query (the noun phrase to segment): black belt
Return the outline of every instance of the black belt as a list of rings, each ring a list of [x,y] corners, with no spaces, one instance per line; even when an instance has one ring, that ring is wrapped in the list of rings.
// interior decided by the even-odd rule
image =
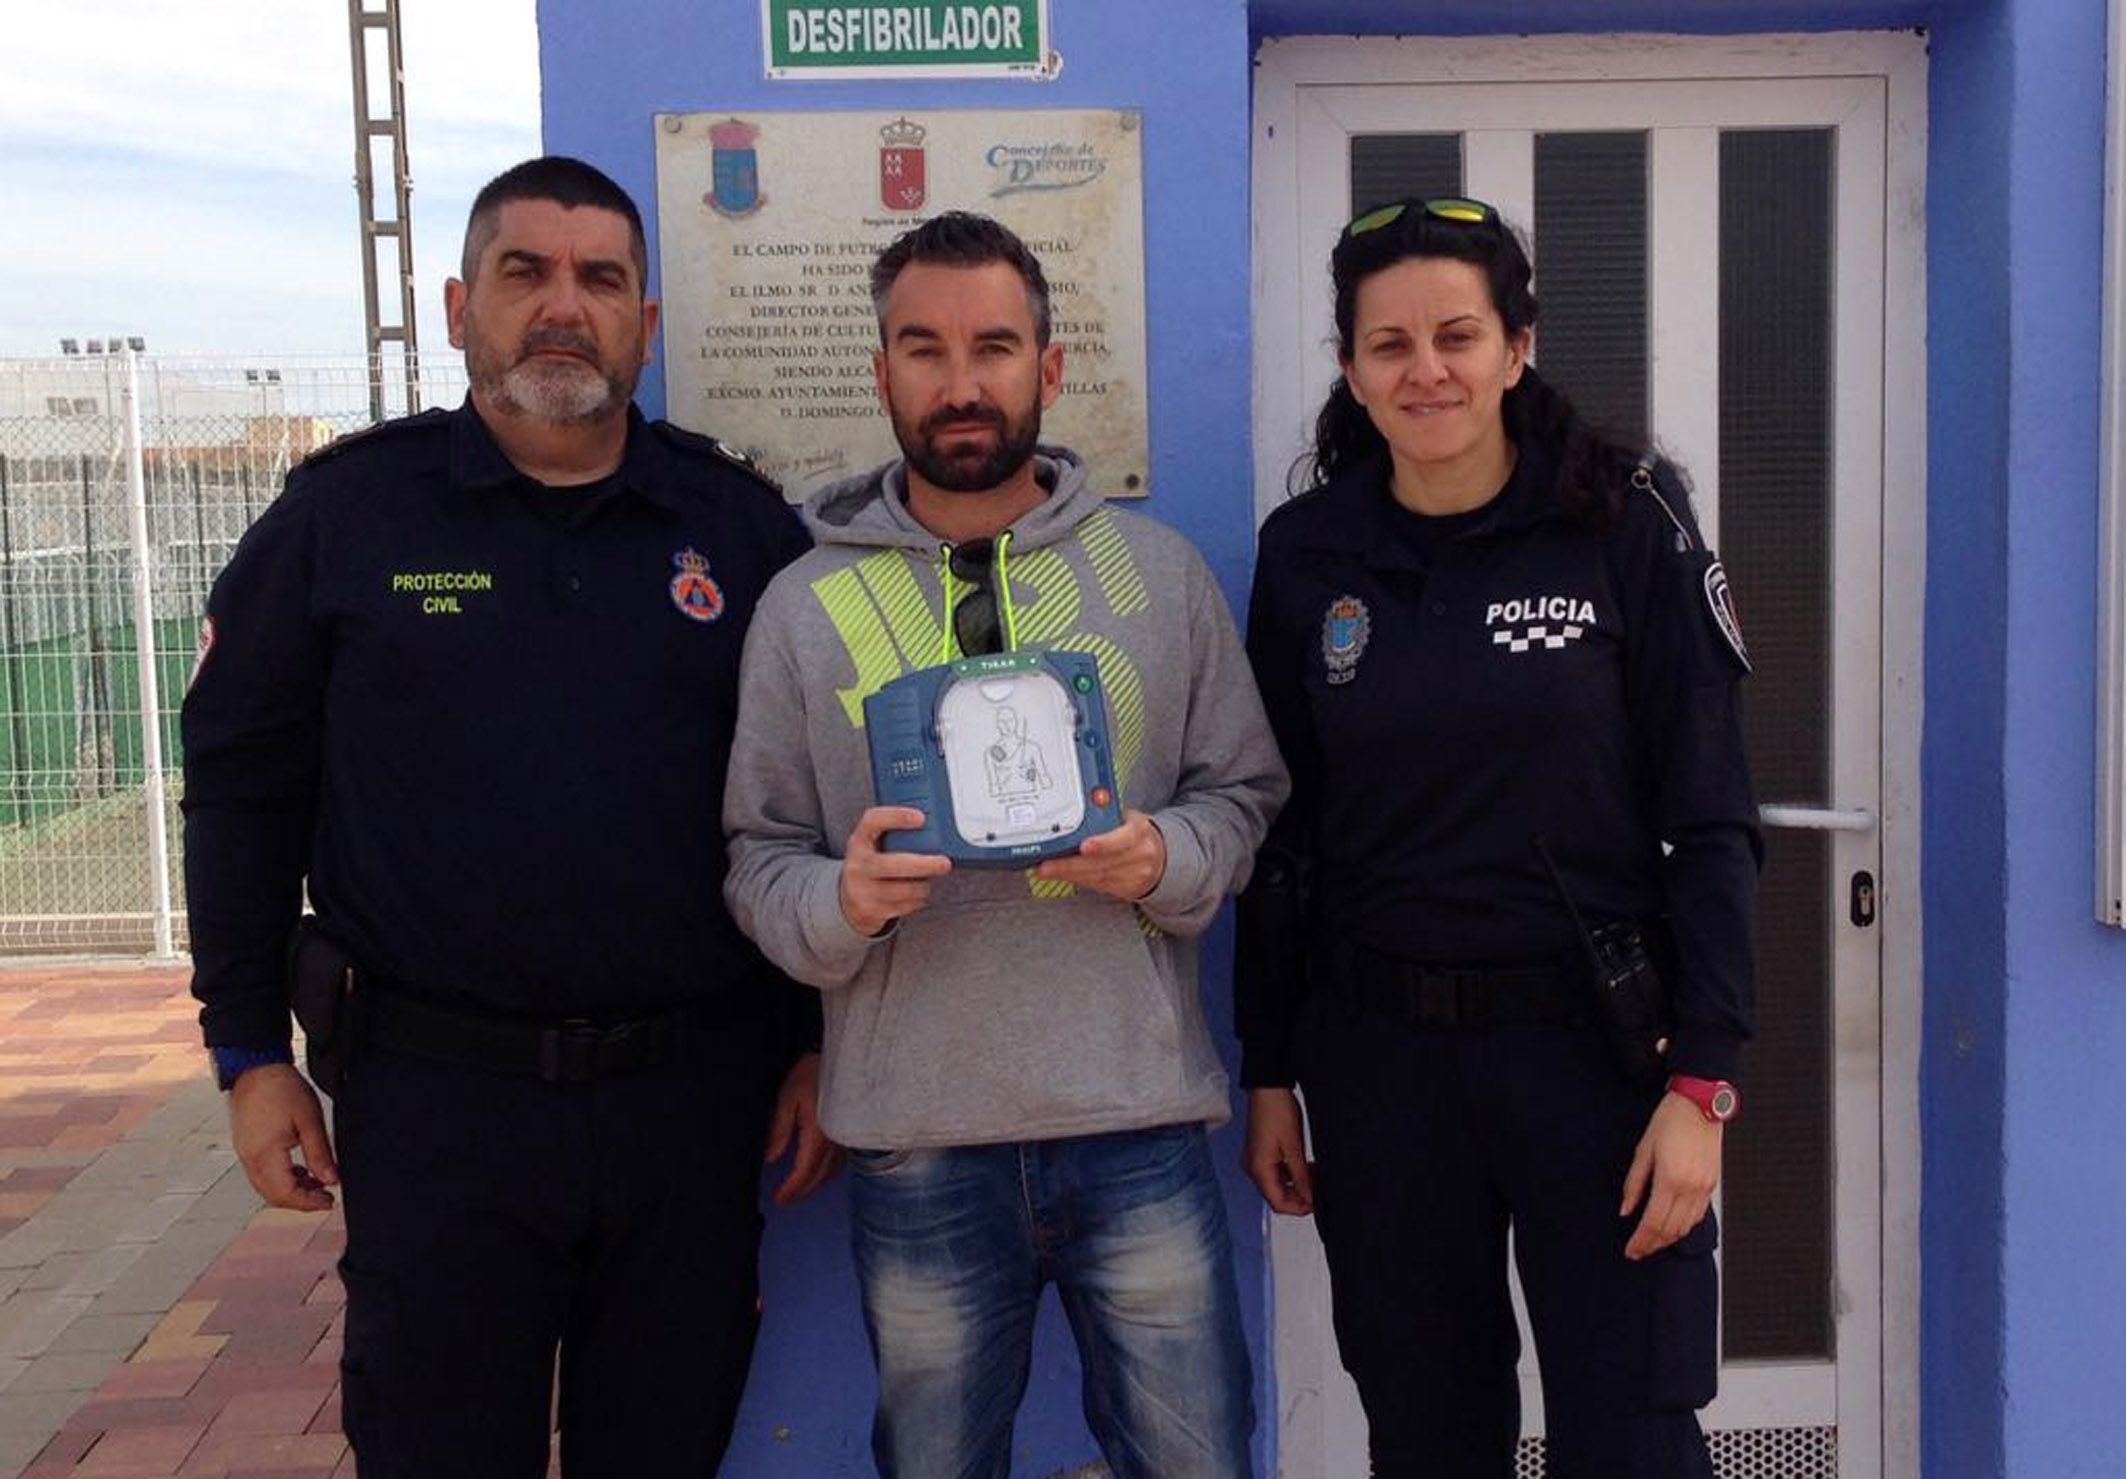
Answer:
[[[1580,973],[1555,963],[1453,966],[1409,961],[1358,946],[1353,951],[1349,981],[1359,1008],[1424,1028],[1467,1028],[1577,1024],[1591,1020],[1589,989]]]
[[[711,1039],[708,1008],[697,1007],[609,1025],[576,1019],[548,1025],[447,1006],[393,989],[378,989],[374,978],[365,978],[360,1009],[362,1044],[460,1066],[531,1075],[548,1082],[582,1083],[624,1073],[695,1061]]]

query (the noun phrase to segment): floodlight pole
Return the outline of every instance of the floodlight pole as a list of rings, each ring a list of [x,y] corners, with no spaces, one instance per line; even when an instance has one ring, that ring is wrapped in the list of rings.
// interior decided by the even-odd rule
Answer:
[[[125,410],[126,466],[132,573],[132,603],[145,787],[144,800],[149,841],[155,957],[167,960],[174,955],[171,891],[171,863],[167,821],[161,727],[162,717],[153,613],[138,355],[130,343],[124,350],[123,398]]]

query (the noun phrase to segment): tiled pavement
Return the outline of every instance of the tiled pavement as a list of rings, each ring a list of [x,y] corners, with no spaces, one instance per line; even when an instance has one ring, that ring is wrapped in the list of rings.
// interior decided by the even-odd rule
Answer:
[[[339,1432],[336,1375],[340,1291],[331,1267],[344,1237],[337,1216],[263,1210],[230,1155],[223,1102],[208,1081],[181,969],[103,965],[0,968],[0,1475],[34,1479],[165,1479],[175,1475],[328,1476],[354,1472]]]

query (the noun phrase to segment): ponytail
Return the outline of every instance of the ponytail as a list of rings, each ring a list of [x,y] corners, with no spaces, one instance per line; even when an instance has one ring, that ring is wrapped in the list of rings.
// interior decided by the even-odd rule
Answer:
[[[1598,529],[1609,528],[1621,514],[1631,474],[1639,455],[1601,433],[1578,413],[1569,400],[1530,366],[1524,367],[1519,383],[1503,397],[1502,410],[1508,435],[1518,444],[1542,447],[1557,465],[1557,497],[1569,518]]]

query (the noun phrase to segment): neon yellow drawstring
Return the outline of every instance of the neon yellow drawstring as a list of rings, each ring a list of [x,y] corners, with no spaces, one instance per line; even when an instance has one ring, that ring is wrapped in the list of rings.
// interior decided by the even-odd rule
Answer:
[[[1014,651],[1018,645],[1015,608],[1007,571],[1008,549],[1014,536],[1012,531],[1006,530],[998,537],[995,548],[995,564],[998,598],[1002,616],[1006,650]]]

